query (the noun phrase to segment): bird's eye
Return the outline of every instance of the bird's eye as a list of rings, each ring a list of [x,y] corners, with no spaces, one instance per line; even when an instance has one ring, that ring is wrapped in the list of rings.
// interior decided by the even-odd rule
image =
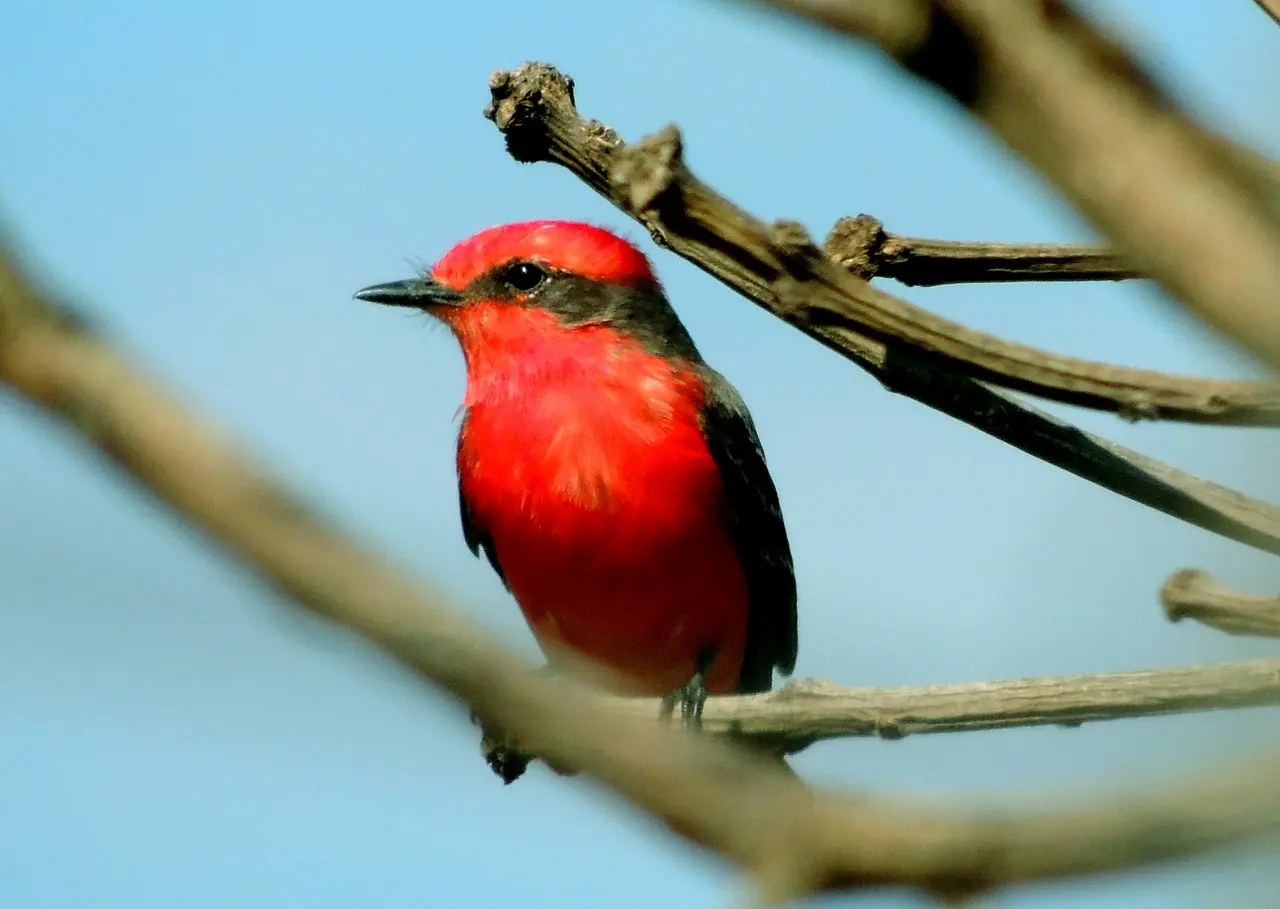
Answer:
[[[547,273],[541,268],[531,263],[521,262],[513,265],[502,272],[498,279],[503,283],[519,291],[528,292],[540,285],[547,277]]]

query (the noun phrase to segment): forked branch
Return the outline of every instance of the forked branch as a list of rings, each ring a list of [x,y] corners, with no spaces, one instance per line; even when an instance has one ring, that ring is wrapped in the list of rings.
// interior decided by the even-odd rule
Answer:
[[[789,222],[768,226],[725,200],[691,173],[684,162],[681,136],[673,126],[629,147],[610,129],[581,121],[574,104],[571,81],[550,66],[530,64],[514,72],[498,71],[490,78],[493,99],[487,113],[506,137],[508,150],[519,160],[552,160],[565,165],[679,252],[711,236],[733,244],[718,266],[742,283],[748,276],[756,292],[748,296],[803,330],[854,333],[880,344],[907,345],[949,371],[1062,402],[1119,413],[1131,419],[1162,419],[1231,425],[1280,425],[1280,385],[1269,382],[1199,379],[1092,362],[1055,354],[1006,340],[956,324],[888,294],[841,267],[817,250],[799,225]],[[699,264],[710,265],[708,254]]]
[[[571,80],[549,65],[533,63],[491,76],[492,101],[486,112],[504,134],[509,152],[519,161],[550,161],[561,165],[647,227],[656,240],[756,303],[860,366],[889,388],[959,419],[1030,454],[1127,497],[1211,531],[1280,554],[1280,512],[1273,506],[1185,473],[1083,431],[954,372],[944,360],[909,343],[884,344],[859,332],[856,313],[869,285],[848,274],[786,225],[765,226],[694,177],[683,163],[676,134],[669,129],[635,146],[628,146],[607,126],[577,114]],[[856,289],[846,296],[850,281]]]

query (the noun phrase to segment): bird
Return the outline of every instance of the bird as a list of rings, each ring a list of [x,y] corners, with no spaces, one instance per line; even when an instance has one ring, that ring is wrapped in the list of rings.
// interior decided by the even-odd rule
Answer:
[[[538,220],[489,227],[453,246],[422,276],[369,286],[354,294],[357,300],[420,310],[449,327],[465,359],[466,384],[455,453],[462,537],[474,556],[484,556],[515,600],[551,667],[567,653],[608,669],[608,686],[619,694],[661,697],[660,714],[668,720],[679,703],[682,727],[698,727],[708,695],[769,692],[775,672],[791,675],[798,653],[796,576],[780,502],[752,416],[737,389],[704,361],[646,257],[636,246],[612,231],[580,221]]]

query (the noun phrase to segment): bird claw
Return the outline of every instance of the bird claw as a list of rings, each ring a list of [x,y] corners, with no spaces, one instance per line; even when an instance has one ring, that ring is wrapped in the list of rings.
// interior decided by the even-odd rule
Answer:
[[[675,706],[678,702],[681,709],[681,729],[686,730],[696,730],[701,728],[702,713],[708,696],[704,672],[699,670],[688,683],[676,692],[663,697],[660,703],[659,717],[662,722],[670,722]]]

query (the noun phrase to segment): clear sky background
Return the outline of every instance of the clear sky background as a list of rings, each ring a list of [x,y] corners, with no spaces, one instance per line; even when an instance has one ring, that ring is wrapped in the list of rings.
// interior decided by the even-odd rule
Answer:
[[[856,685],[936,683],[1178,665],[1275,651],[1162,619],[1155,593],[1170,571],[1191,564],[1258,591],[1280,587],[1275,561],[1127,502],[878,387],[874,381],[667,253],[563,170],[513,164],[482,111],[490,69],[546,59],[575,76],[580,107],[632,139],[677,121],[692,168],[754,214],[802,220],[818,238],[840,216],[869,211],[899,233],[960,239],[1083,240],[1089,233],[1027,170],[956,110],[873,54],[732,2],[355,3],[8,0],[0,37],[0,208],[43,268],[162,376],[310,490],[324,507],[430,580],[466,597],[475,618],[527,653],[536,652],[515,607],[459,535],[451,457],[464,373],[453,340],[418,316],[352,302],[356,288],[406,275],[479,227],[535,217],[590,219],[644,242],[705,356],[740,387],[755,413],[788,518],[802,594],[800,674]],[[735,874],[581,783],[538,770],[505,789],[482,763],[464,713],[349,636],[296,615],[31,408],[0,396],[0,907],[171,909],[488,906],[640,908],[731,905]],[[861,788],[966,799],[1167,780],[1276,736],[1276,713],[1259,711],[1095,726],[820,744],[794,761],[809,778]],[[1142,286],[909,289],[904,296],[972,325],[1076,355],[1195,373],[1240,376],[1247,366]],[[1238,134],[1277,152],[1276,29],[1248,2],[1147,1],[1105,4],[1108,15],[1186,99]],[[997,907],[1274,905],[1276,856],[1255,848],[1168,869],[998,895]],[[1275,446],[1262,432],[1128,424],[1097,414],[1075,414],[1084,425],[1192,471],[1276,499]],[[882,894],[865,905],[924,906],[911,895]]]

